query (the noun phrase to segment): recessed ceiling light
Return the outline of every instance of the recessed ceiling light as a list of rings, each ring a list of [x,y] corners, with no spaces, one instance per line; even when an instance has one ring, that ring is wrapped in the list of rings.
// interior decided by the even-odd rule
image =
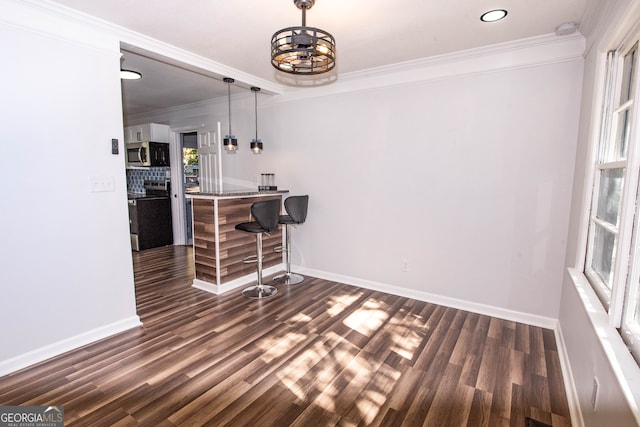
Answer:
[[[484,22],[494,22],[502,19],[507,16],[507,11],[503,9],[497,9],[489,11],[488,11],[481,15],[480,19]]]

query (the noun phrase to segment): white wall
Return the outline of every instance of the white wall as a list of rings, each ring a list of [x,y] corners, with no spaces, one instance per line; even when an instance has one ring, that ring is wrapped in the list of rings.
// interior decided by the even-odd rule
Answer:
[[[605,312],[591,288],[581,279],[564,274],[559,320],[566,350],[567,361],[570,366],[580,410],[586,426],[601,426],[605,425],[628,426],[637,426],[640,419],[638,403],[639,388],[640,370],[631,357],[615,328],[610,325]],[[582,271],[584,260],[584,247],[586,239],[586,222],[583,213],[592,179],[588,173],[588,165],[592,162],[591,147],[597,140],[600,104],[597,95],[601,89],[603,54],[618,41],[626,20],[637,21],[639,13],[629,8],[638,2],[622,0],[608,2],[592,2],[589,12],[584,19],[588,26],[587,44],[589,48],[585,61],[583,96],[581,111],[569,229],[566,253],[566,267]],[[599,382],[599,395],[597,404],[594,409],[591,402],[594,378]]]
[[[407,72],[347,81],[326,88],[293,90],[281,95],[259,97],[259,134],[266,147],[261,157],[250,154],[247,145],[254,133],[252,95],[233,97],[233,127],[241,148],[237,155],[224,155],[223,175],[248,181],[261,172],[275,172],[278,187],[310,195],[309,215],[305,225],[295,230],[293,263],[309,272],[376,285],[414,296],[446,298],[479,307],[497,308],[500,313],[522,313],[554,320],[558,314],[573,171],[582,71],[580,54],[553,61],[554,51],[584,46],[576,39],[567,42],[545,39],[517,49],[487,49],[486,54],[463,53],[443,61]],[[164,121],[176,127],[217,119],[227,126],[226,101],[153,114],[141,120]],[[409,272],[402,272],[402,258],[409,260]],[[524,56],[516,66],[513,57]]]
[[[2,299],[0,314],[0,374],[10,371],[66,350],[138,324],[133,284],[123,155],[111,155],[111,138],[118,138],[122,149],[122,117],[120,93],[118,39],[98,36],[88,28],[81,28],[59,17],[41,14],[38,9],[3,0],[0,4],[0,49],[12,65],[0,68],[2,135],[0,162],[3,187],[0,209],[2,245],[0,260]],[[90,192],[90,177],[114,179],[114,191],[97,193]]]
[[[424,82],[274,105],[264,116],[270,125],[267,140],[272,140],[279,182],[297,193],[311,194],[308,222],[296,232],[296,262],[310,268],[422,292],[552,318],[557,317],[564,252],[576,130],[581,61],[570,62]],[[402,272],[401,259],[409,260],[409,272]]]

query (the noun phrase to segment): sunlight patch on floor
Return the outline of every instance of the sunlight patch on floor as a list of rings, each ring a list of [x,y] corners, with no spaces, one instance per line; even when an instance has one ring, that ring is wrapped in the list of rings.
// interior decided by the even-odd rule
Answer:
[[[333,317],[341,313],[344,309],[352,304],[356,301],[362,296],[362,291],[354,294],[346,294],[342,296],[331,296],[329,299],[329,304],[330,308],[326,312],[332,317]]]
[[[297,323],[308,323],[312,321],[311,317],[303,313],[297,313],[289,319],[290,322]]]
[[[379,411],[382,406],[386,400],[386,396],[380,392],[365,390],[360,396],[357,401],[356,405],[362,417],[368,424],[373,422]]]
[[[389,316],[386,311],[381,308],[379,303],[374,300],[367,300],[362,306],[346,318],[343,322],[345,325],[358,332],[366,336],[370,336],[378,330],[388,318]]]
[[[412,360],[416,350],[422,341],[423,337],[419,333],[414,330],[410,330],[407,334],[402,334],[394,333],[392,339],[393,343],[390,347],[391,351],[395,352],[400,356],[408,360]]]
[[[401,375],[401,372],[385,364],[377,364],[366,363],[368,367],[365,372],[358,372],[358,377],[362,377],[366,378],[366,384],[363,384],[362,390],[359,394],[355,404],[361,416],[368,424],[373,422],[392,392],[394,386]]]
[[[306,335],[300,333],[290,332],[282,336],[274,336],[273,338],[263,339],[257,344],[264,352],[261,358],[267,363],[285,354],[307,339]]]
[[[342,368],[334,359],[330,354],[343,339],[334,333],[330,333],[327,340],[315,342],[312,347],[299,355],[280,371],[276,373],[281,382],[285,386],[301,400],[306,402],[309,395],[318,393],[325,389],[338,374]],[[313,388],[303,388],[298,383],[299,381],[304,384],[308,384],[308,378],[303,378],[308,375],[314,375]]]

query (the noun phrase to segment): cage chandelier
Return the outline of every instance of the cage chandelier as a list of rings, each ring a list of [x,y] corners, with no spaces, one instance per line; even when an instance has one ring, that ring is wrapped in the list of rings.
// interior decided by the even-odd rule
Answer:
[[[271,63],[277,69],[287,73],[303,75],[321,74],[332,70],[335,66],[336,54],[336,45],[334,37],[326,31],[316,28],[306,26],[306,10],[311,8],[316,0],[293,0],[295,5],[302,10],[302,26],[289,27],[278,31],[271,38]]]

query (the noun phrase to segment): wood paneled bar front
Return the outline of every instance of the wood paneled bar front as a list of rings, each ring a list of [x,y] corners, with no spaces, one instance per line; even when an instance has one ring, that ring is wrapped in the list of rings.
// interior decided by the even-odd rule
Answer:
[[[243,263],[245,257],[256,254],[256,235],[236,230],[236,224],[253,220],[250,214],[251,205],[257,201],[275,199],[282,201],[282,195],[288,191],[272,191],[270,192],[234,192],[214,194],[200,193],[192,193],[185,196],[192,199],[193,231],[193,241],[195,270],[194,287],[213,293],[219,294],[252,282],[256,280],[256,263]],[[282,231],[280,227],[277,231],[263,235],[263,266],[265,276],[282,269],[282,253],[273,251],[276,247],[282,245]]]

